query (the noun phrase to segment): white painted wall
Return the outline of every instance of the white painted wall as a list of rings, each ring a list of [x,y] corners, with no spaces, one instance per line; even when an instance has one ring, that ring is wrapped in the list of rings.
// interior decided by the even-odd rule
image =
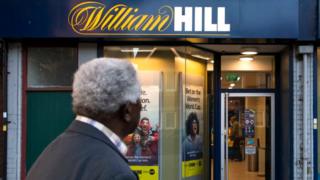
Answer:
[[[8,49],[8,103],[8,119],[11,123],[8,126],[8,145],[7,154],[8,152],[7,161],[7,180],[17,180],[21,179],[20,175],[21,155],[21,138],[22,100],[22,48],[20,43],[10,43]]]

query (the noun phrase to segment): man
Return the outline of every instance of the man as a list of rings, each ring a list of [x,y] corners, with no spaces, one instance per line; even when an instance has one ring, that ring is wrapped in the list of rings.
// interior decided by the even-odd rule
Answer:
[[[73,111],[77,114],[76,118],[68,128],[44,150],[32,167],[27,177],[28,180],[131,180],[135,180],[139,178],[131,171],[124,156],[128,149],[122,141],[123,138],[134,131],[140,119],[141,104],[140,99],[140,87],[135,70],[131,63],[125,60],[113,59],[99,58],[84,64],[79,68],[74,77],[72,97]]]
[[[230,158],[234,160],[241,161],[242,159],[240,151],[240,128],[238,120],[236,116],[235,115],[230,117],[231,125],[231,139],[232,139],[234,143],[233,144],[233,150],[234,154]]]

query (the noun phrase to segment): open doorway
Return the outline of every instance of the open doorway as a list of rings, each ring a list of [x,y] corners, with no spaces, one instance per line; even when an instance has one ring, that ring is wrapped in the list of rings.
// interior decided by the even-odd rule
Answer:
[[[252,93],[248,94],[236,93],[224,93],[222,96],[222,104],[224,104],[222,109],[224,122],[223,125],[226,133],[222,140],[225,141],[225,153],[224,157],[225,179],[234,180],[270,180],[272,175],[271,167],[273,158],[272,152],[273,144],[272,146],[273,139],[272,129],[273,121],[273,94],[266,94]]]

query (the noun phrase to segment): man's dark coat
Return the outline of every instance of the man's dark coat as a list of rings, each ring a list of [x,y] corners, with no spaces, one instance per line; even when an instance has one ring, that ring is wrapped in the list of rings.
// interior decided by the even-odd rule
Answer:
[[[28,173],[27,180],[135,180],[137,179],[136,175],[132,172],[128,166],[126,158],[122,155],[114,144],[100,131],[94,127],[88,124],[75,120],[64,133],[63,133],[56,139],[43,151]]]

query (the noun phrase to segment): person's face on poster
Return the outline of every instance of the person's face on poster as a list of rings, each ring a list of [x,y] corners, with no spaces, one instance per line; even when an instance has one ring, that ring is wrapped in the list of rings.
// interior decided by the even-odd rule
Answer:
[[[135,144],[139,144],[141,141],[141,136],[138,134],[134,134],[133,136],[133,140]]]
[[[196,120],[193,120],[192,125],[192,135],[196,135],[198,130],[198,126]]]
[[[141,122],[141,126],[142,130],[145,135],[149,133],[148,132],[150,128],[150,124],[148,120],[142,120]]]

